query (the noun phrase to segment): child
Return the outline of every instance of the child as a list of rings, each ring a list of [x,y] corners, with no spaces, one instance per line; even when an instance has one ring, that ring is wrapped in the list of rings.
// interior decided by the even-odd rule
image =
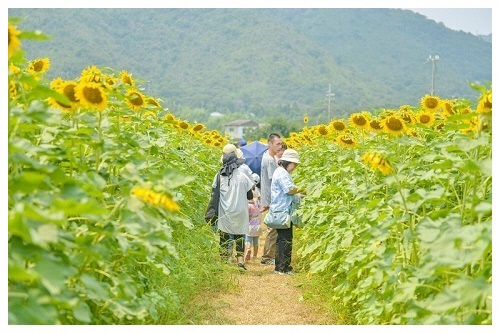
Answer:
[[[260,209],[259,198],[256,192],[256,186],[254,185],[253,191],[254,195],[253,199],[249,200],[248,204],[249,212],[249,230],[245,237],[245,254],[246,252],[245,260],[250,262],[250,257],[252,252],[251,248],[253,245],[253,259],[257,258],[258,248],[258,242],[261,231],[261,220],[259,211]],[[253,174],[252,177],[256,185],[260,180],[257,174]]]

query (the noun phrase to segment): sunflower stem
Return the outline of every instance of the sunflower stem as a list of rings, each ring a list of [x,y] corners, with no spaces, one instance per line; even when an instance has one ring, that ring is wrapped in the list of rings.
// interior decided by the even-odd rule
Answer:
[[[98,140],[96,150],[96,172],[100,171],[99,170],[100,160],[101,147],[102,135],[102,130],[101,126],[102,122],[102,113],[101,111],[97,111],[98,113]]]

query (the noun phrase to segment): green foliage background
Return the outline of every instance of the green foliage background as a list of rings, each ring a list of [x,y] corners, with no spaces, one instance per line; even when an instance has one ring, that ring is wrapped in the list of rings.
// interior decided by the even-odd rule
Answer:
[[[18,89],[18,94],[9,100],[8,125],[8,251],[9,324],[197,324],[201,307],[194,300],[205,292],[226,290],[233,283],[231,269],[220,262],[216,237],[202,221],[211,181],[218,164],[219,151],[203,144],[189,133],[174,128],[162,118],[166,110],[159,110],[158,117],[142,118],[142,113],[131,113],[117,92],[109,108],[101,113],[88,110],[72,114],[49,108],[47,98],[65,99],[47,87],[47,79],[37,80],[23,69],[19,73],[8,73]],[[307,225],[297,232],[294,240],[298,269],[308,272],[309,281],[331,307],[340,312],[347,324],[492,324],[492,131],[462,134],[463,125],[453,122],[474,117],[473,113],[451,117],[441,131],[422,126],[423,139],[411,137],[391,138],[382,134],[364,138],[356,149],[346,149],[320,138],[315,144],[299,147],[302,163],[295,174],[299,185],[308,189],[302,212]],[[370,171],[360,161],[360,156],[369,149],[385,150],[396,170],[396,174],[385,176]],[[131,190],[138,187],[148,188],[173,198],[182,208],[178,212],[151,205],[132,195]],[[22,68],[27,64],[21,52],[8,59]],[[277,118],[271,125],[278,128],[285,120]],[[130,115],[130,121],[120,121],[121,115]],[[32,38],[43,38],[32,33],[24,33]]]
[[[38,29],[53,37],[52,41],[41,43],[27,43],[27,58],[48,57],[54,61],[48,78],[60,76],[69,79],[77,77],[81,70],[93,64],[99,67],[124,68],[143,81],[147,93],[162,98],[176,115],[188,120],[202,122],[211,128],[223,129],[207,122],[210,113],[217,111],[226,115],[225,121],[254,117],[258,120],[282,115],[298,123],[306,113],[316,123],[328,122],[326,92],[330,83],[336,98],[332,101],[332,117],[340,117],[359,110],[397,107],[404,104],[416,104],[421,96],[431,91],[431,65],[425,61],[431,53],[440,55],[436,78],[437,94],[443,98],[463,97],[472,98],[474,93],[469,86],[470,82],[492,81],[492,44],[472,34],[454,31],[409,10],[376,8],[370,9],[227,9],[223,8],[211,9],[100,9],[10,8],[9,17],[17,16],[25,18],[19,28],[27,30]]]

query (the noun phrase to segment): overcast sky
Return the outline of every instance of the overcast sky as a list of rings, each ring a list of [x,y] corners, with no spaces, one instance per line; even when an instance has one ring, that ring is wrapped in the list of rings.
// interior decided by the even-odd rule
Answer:
[[[437,22],[442,22],[447,27],[454,30],[461,30],[475,34],[487,35],[492,33],[492,8],[485,9],[483,8],[456,8],[452,9],[450,8],[405,8],[419,13]]]

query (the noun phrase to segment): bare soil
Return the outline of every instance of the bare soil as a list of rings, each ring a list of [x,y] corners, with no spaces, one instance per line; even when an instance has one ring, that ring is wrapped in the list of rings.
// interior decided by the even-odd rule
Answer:
[[[210,318],[206,318],[204,324],[271,325],[324,325],[335,324],[333,320],[319,304],[312,302],[303,296],[303,292],[300,281],[302,272],[294,275],[280,275],[274,273],[274,265],[260,266],[260,259],[264,246],[265,236],[265,231],[260,238],[258,258],[245,263],[247,270],[237,275],[237,288],[228,292],[207,296],[211,300],[205,299],[212,309]]]

